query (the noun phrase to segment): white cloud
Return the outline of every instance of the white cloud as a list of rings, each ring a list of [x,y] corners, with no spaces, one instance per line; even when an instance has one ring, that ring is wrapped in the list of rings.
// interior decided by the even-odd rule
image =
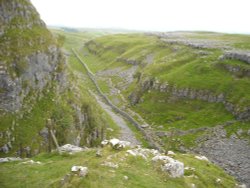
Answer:
[[[250,25],[249,23],[250,13],[249,9],[250,5],[250,0],[69,0],[31,0],[39,12],[43,20],[50,25],[61,25],[73,27],[121,28],[144,30],[159,30],[163,31],[176,30],[205,30],[227,32],[241,32],[250,33]]]

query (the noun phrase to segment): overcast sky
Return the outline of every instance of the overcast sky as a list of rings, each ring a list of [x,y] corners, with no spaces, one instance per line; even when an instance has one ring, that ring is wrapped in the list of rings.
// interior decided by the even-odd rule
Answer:
[[[239,33],[250,33],[250,0],[31,0],[40,14],[42,19],[49,25],[89,28],[120,28],[138,30],[169,31],[180,30],[200,30]]]

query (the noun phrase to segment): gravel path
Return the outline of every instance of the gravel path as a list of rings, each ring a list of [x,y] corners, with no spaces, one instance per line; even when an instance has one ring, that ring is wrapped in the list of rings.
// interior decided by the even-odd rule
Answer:
[[[120,136],[119,139],[122,140],[131,142],[132,145],[139,145],[141,144],[136,138],[134,134],[130,129],[128,126],[127,122],[120,116],[112,111],[111,107],[104,103],[98,96],[91,92],[96,99],[96,100],[100,105],[110,116],[117,125],[121,128],[120,132]]]

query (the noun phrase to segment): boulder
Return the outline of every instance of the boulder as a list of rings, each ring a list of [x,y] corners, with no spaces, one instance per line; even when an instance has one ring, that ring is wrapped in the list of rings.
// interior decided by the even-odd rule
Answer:
[[[108,140],[104,140],[101,142],[101,146],[105,146],[108,145],[109,141]]]
[[[88,168],[87,167],[79,166],[72,166],[71,171],[72,172],[77,174],[81,177],[85,177],[88,173]]]
[[[204,156],[195,156],[195,158],[199,160],[208,161],[209,163],[209,160]]]
[[[158,155],[152,158],[152,160],[153,162],[162,161],[166,163],[174,161],[174,159],[168,156],[164,156]]]
[[[175,160],[173,160],[161,166],[162,171],[167,172],[168,172],[170,176],[174,178],[181,177],[184,175],[184,164],[182,162]]]
[[[19,157],[8,157],[4,158],[0,158],[0,163],[7,162],[15,161],[19,161],[23,160]]]
[[[127,153],[133,156],[139,156],[145,159],[145,160],[151,155],[156,156],[154,155],[159,155],[159,151],[154,149],[148,149],[140,148],[141,147],[130,150],[127,150]]]
[[[66,144],[66,145],[59,147],[59,151],[62,152],[64,152],[75,153],[84,151],[84,148],[76,146],[70,144]]]
[[[106,140],[102,141],[101,144],[103,146],[110,144],[112,147],[112,148],[117,149],[121,149],[127,147],[131,145],[131,143],[127,141],[120,141],[119,139],[113,138],[114,139]]]
[[[190,186],[192,187],[190,188],[196,188],[196,185],[192,183]]]
[[[168,155],[174,155],[176,154],[172,151],[168,151],[167,154]]]
[[[112,147],[114,147],[119,144],[120,140],[115,138],[111,139],[110,138],[109,143],[110,143]]]
[[[244,184],[241,184],[241,185],[236,184],[236,188],[246,188],[248,187]]]
[[[113,132],[114,130],[111,128],[107,128],[107,131]]]
[[[106,161],[100,165],[105,166],[107,166],[108,167],[117,169],[119,166],[119,165],[112,162],[108,162]]]
[[[119,148],[123,148],[131,146],[131,143],[127,141],[120,141],[119,144],[120,145]]]
[[[21,162],[24,164],[43,164],[39,161],[27,160],[29,161]]]
[[[170,176],[174,178],[178,177],[182,177],[184,174],[184,165],[183,163],[168,156],[158,155],[156,155],[156,156],[152,158],[153,163],[154,162],[161,161],[165,164],[161,165],[161,167],[162,171],[167,172]]]
[[[140,126],[143,128],[148,128],[150,126],[148,124],[144,124]]]
[[[100,149],[98,149],[96,153],[96,157],[102,157],[102,154]]]
[[[222,180],[219,178],[217,178],[216,181],[217,184],[221,184]]]
[[[137,156],[137,153],[132,150],[127,150],[126,152],[131,155],[133,156]]]

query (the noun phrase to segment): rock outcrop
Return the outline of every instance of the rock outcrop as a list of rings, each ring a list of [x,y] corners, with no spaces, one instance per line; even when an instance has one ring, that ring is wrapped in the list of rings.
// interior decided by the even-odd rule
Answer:
[[[181,162],[172,158],[172,157],[164,155],[161,154],[158,150],[152,149],[143,148],[139,146],[137,146],[132,148],[130,147],[126,152],[126,156],[140,157],[144,159],[145,160],[149,160],[147,159],[151,158],[151,161],[155,163],[160,162],[160,167],[162,171],[167,173],[169,176],[174,178],[181,177],[184,175],[184,164]],[[123,146],[122,143],[130,143],[127,141],[121,141],[117,139],[113,139],[109,140],[105,140],[100,143],[104,147],[108,145],[109,144],[111,145],[113,149],[121,148],[125,148],[124,147],[120,147],[118,146]],[[118,168],[119,166],[120,165],[109,161],[106,161],[100,165],[105,166],[112,168]],[[175,154],[171,151],[169,151],[169,155],[173,156]],[[128,148],[131,145],[127,145]],[[126,159],[121,159],[122,161]]]
[[[37,91],[37,93],[41,92],[51,81],[61,78],[63,73],[60,69],[65,64],[65,60],[55,41],[36,11],[32,4],[27,0],[23,2],[2,0],[0,8],[0,23],[1,27],[0,32],[0,50],[0,67],[1,71],[0,78],[1,97],[0,106],[1,111],[15,112],[18,111],[22,108],[23,101],[27,95],[29,95],[31,91]]]
[[[6,153],[13,149],[12,145],[16,142],[15,131],[16,125],[19,119],[23,119],[24,113],[30,113],[33,107],[44,95],[44,91],[54,90],[54,92],[59,94],[67,88],[67,78],[65,70],[66,60],[55,39],[46,27],[45,23],[41,20],[39,15],[29,0],[19,1],[14,1],[2,0],[0,3],[0,86],[0,118],[7,119],[10,114],[14,116],[11,124],[4,123],[3,127],[9,127],[5,130],[1,130],[2,137],[1,140],[6,143],[0,147],[0,151]],[[28,157],[30,154],[30,147],[26,145],[22,150],[27,153]],[[57,88],[52,88],[53,83],[57,85]]]
[[[250,64],[250,53],[249,51],[245,51],[233,50],[234,51],[230,50],[232,51],[227,51],[225,52],[223,57],[222,58],[228,59],[232,59],[239,60],[248,64]]]
[[[243,67],[239,65],[234,65],[223,63],[219,63],[218,66],[221,67],[225,69],[237,77],[241,78],[244,77],[250,77],[250,68]]]
[[[141,79],[139,83],[139,88],[135,91],[130,94],[129,98],[131,102],[132,106],[139,102],[144,92],[145,92],[152,89],[161,92],[165,92],[170,94],[175,97],[179,98],[196,99],[212,103],[223,103],[226,109],[234,115],[238,120],[242,120],[246,121],[250,120],[250,107],[246,107],[242,108],[236,104],[234,104],[228,101],[225,94],[223,93],[216,94],[213,92],[209,90],[196,89],[190,88],[180,88],[175,85],[172,85],[166,82],[165,83],[161,83],[157,80],[153,79]]]
[[[27,157],[37,154],[42,151],[51,151],[54,147],[50,132],[53,131],[60,145],[67,143],[73,144],[78,146],[83,144],[89,146],[93,145],[97,139],[103,139],[104,132],[97,123],[106,121],[100,117],[95,117],[92,113],[99,110],[89,108],[92,104],[83,100],[85,96],[76,80],[73,84],[68,84],[77,77],[67,69],[67,60],[56,37],[47,29],[45,24],[40,18],[39,14],[29,0],[2,0],[0,3],[0,105],[0,155],[8,153],[10,155],[14,154],[18,156]],[[48,119],[52,119],[52,123],[48,124]],[[68,93],[77,93],[75,96]],[[97,121],[92,121],[93,118],[98,119]]]
[[[75,153],[81,152],[86,150],[86,148],[84,148],[76,146],[69,144],[65,144],[67,145],[64,145],[60,147],[59,148],[59,152],[62,152]]]

